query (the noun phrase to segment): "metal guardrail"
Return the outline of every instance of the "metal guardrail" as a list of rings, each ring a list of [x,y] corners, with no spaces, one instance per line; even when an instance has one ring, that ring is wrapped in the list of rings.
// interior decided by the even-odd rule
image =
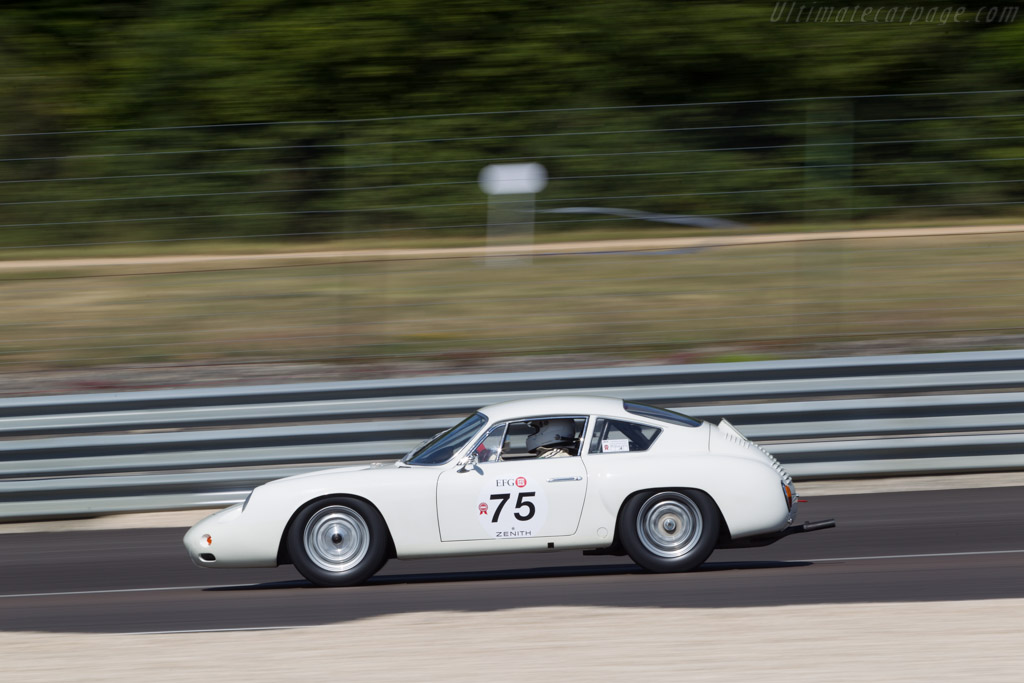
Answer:
[[[271,479],[344,463],[397,458],[421,441],[480,406],[524,396],[589,393],[650,401],[709,419],[724,417],[771,450],[797,479],[1024,469],[1024,390],[1024,358],[1020,351],[813,360],[449,376],[423,378],[0,399],[0,520],[99,514],[128,511],[220,506],[241,500],[250,488]]]

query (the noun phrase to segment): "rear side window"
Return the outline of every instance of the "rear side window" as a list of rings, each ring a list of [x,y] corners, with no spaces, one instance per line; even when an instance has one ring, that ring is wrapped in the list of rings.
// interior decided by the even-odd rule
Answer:
[[[623,406],[626,411],[640,416],[689,427],[697,427],[701,425],[701,420],[686,415],[662,408],[639,403],[623,401]]]
[[[596,423],[589,449],[589,453],[642,452],[648,450],[662,430],[653,426],[606,418],[599,418]]]

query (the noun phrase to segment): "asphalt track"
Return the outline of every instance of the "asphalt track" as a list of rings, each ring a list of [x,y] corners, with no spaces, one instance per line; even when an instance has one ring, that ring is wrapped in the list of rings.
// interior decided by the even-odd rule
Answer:
[[[280,628],[336,622],[392,613],[437,610],[480,611],[555,605],[654,607],[721,607],[893,601],[934,601],[1024,597],[1024,487],[1008,487],[819,497],[802,505],[799,520],[835,517],[839,527],[789,538],[766,548],[716,551],[702,569],[688,574],[656,575],[643,573],[625,557],[583,557],[579,552],[557,551],[539,554],[390,562],[370,584],[355,588],[313,589],[291,566],[268,570],[208,570],[192,566],[180,542],[185,529],[147,529],[0,535],[0,631],[107,632],[127,633]]]

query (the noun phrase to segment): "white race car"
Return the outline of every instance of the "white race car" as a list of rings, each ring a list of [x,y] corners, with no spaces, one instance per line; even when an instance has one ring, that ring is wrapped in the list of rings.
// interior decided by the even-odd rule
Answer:
[[[724,419],[718,426],[658,407],[610,398],[565,396],[512,401],[483,408],[415,449],[396,463],[348,466],[285,478],[255,488],[245,501],[203,519],[188,531],[183,541],[193,561],[201,567],[271,567],[290,562],[312,583],[326,587],[363,583],[390,559],[575,549],[595,554],[628,554],[639,566],[654,572],[686,571],[701,565],[715,548],[766,545],[790,534],[835,526],[832,520],[791,527],[797,505],[792,479],[768,452],[746,439]]]

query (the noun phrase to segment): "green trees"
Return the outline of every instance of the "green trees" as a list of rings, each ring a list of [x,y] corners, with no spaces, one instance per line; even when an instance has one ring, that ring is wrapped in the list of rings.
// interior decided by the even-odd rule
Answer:
[[[420,0],[326,3],[237,0],[214,4],[185,0],[81,3],[7,2],[0,11],[0,234],[0,246],[269,234],[328,233],[385,228],[481,224],[485,215],[473,179],[486,158],[541,156],[555,179],[544,198],[644,196],[605,204],[684,213],[741,214],[745,223],[823,217],[900,218],[928,215],[928,209],[866,210],[862,207],[949,204],[986,205],[939,210],[971,216],[1014,212],[1020,184],[989,182],[1014,180],[1014,162],[972,161],[1024,157],[1021,93],[913,98],[798,101],[662,108],[654,105],[904,93],[1014,89],[1024,83],[1024,20],[1003,24],[772,23],[770,3],[594,2],[557,7],[543,2],[437,3]],[[419,119],[421,114],[589,107],[630,108]],[[32,132],[166,128],[170,130],[60,135],[22,135]],[[360,121],[351,123],[188,127],[278,121]],[[906,183],[973,183],[906,187]]]

